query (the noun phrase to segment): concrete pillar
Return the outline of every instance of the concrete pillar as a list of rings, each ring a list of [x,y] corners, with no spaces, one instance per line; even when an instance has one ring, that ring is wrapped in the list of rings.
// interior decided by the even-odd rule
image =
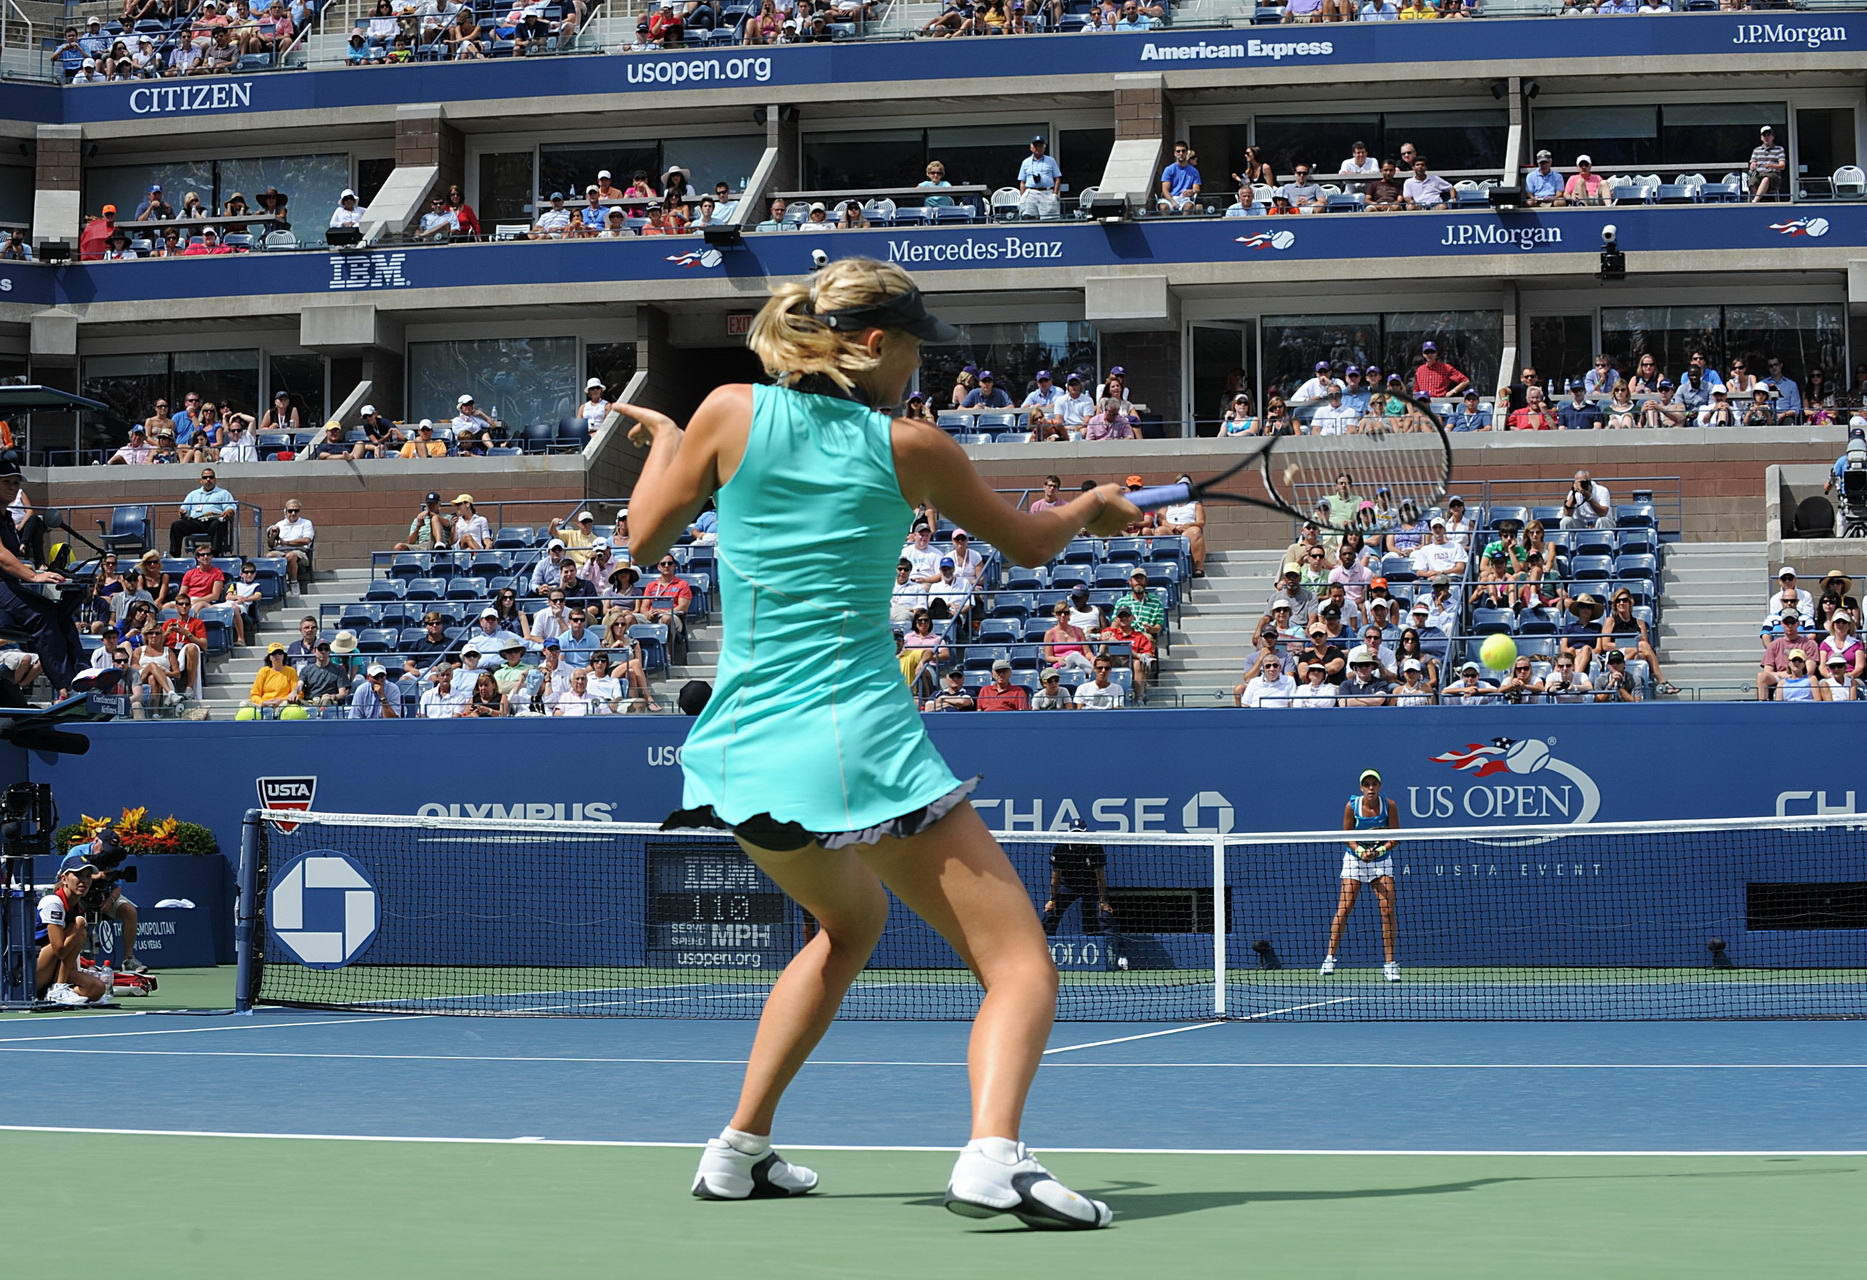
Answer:
[[[1181,395],[1183,347],[1180,326],[1129,330],[1103,331],[1101,342],[1101,370],[1121,366],[1125,369],[1130,399],[1148,407],[1143,419],[1158,420],[1160,433],[1169,437],[1181,436],[1185,411]]]
[[[35,192],[32,237],[35,248],[48,239],[60,239],[72,243],[75,259],[77,238],[81,228],[81,203],[83,131],[80,125],[39,125],[36,130]]]
[[[438,104],[413,104],[396,108],[395,159],[397,169],[433,166],[436,172],[431,191],[445,192],[450,185],[458,184],[465,190],[465,139],[459,130],[447,122],[445,108]]]
[[[777,191],[801,189],[802,179],[801,132],[798,109],[791,106],[772,105],[765,108],[766,146],[776,151],[776,162],[773,172]]]
[[[1142,139],[1156,141],[1170,148],[1176,124],[1174,111],[1162,77],[1157,74],[1125,74],[1115,76],[1115,133],[1117,141]]]

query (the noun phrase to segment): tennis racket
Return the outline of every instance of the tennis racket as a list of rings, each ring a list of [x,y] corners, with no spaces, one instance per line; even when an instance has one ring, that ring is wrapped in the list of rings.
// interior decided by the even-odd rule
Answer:
[[[1139,489],[1124,496],[1144,511],[1197,500],[1243,503],[1313,520],[1335,531],[1365,530],[1345,504],[1336,504],[1331,513],[1319,510],[1317,504],[1337,491],[1337,476],[1349,475],[1353,492],[1372,495],[1386,488],[1397,505],[1409,499],[1422,512],[1439,505],[1448,494],[1452,473],[1452,453],[1445,423],[1425,398],[1391,390],[1381,393],[1404,409],[1404,414],[1367,415],[1340,434],[1274,436],[1264,448],[1207,479]],[[1243,478],[1234,479],[1254,462],[1260,467],[1267,498],[1242,492]]]

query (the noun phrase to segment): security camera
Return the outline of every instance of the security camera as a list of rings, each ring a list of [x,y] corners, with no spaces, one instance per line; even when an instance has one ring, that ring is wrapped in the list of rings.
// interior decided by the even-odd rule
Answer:
[[[1607,224],[1602,229],[1601,233],[1603,245],[1610,246],[1615,244],[1617,237],[1617,227],[1613,224]]]
[[[811,250],[812,271],[820,270],[828,264],[830,260],[826,251],[820,248]]]

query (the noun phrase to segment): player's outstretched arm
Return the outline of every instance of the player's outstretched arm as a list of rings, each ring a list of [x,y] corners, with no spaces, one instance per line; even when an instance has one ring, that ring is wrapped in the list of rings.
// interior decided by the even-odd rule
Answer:
[[[894,449],[904,497],[912,504],[929,503],[1021,566],[1043,564],[1062,551],[1084,529],[1094,536],[1111,536],[1141,519],[1141,513],[1125,498],[1119,485],[1106,484],[1084,493],[1063,506],[1040,512],[1019,511],[986,484],[962,449],[946,433],[929,424],[897,419],[894,425]]]

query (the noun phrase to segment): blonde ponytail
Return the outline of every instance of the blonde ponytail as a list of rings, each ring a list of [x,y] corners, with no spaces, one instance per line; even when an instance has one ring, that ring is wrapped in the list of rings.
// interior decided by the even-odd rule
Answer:
[[[854,376],[875,367],[880,360],[862,343],[860,333],[832,329],[817,317],[819,313],[872,304],[914,288],[912,278],[899,267],[869,258],[844,258],[822,267],[807,281],[788,281],[777,284],[753,323],[748,342],[770,376],[781,385],[791,385],[805,375],[822,374],[847,391],[854,386]]]

